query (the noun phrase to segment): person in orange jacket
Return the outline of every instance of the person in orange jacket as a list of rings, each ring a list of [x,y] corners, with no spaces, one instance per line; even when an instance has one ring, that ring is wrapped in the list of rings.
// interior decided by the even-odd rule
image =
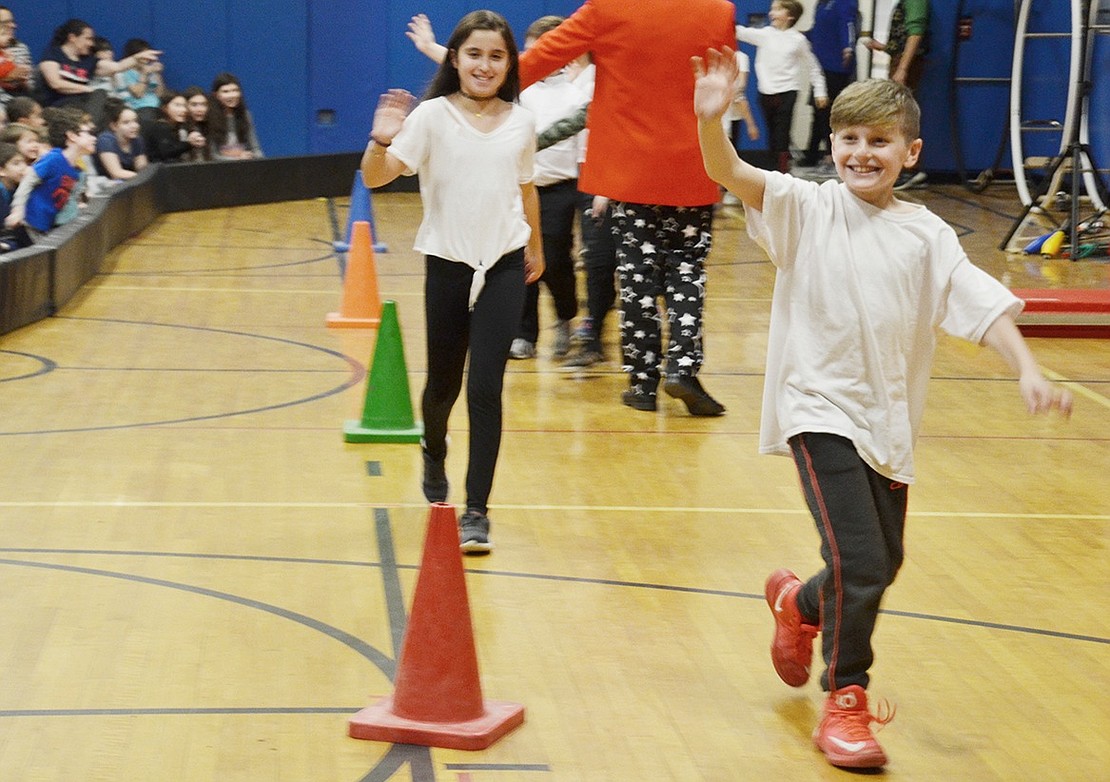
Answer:
[[[564,23],[541,36],[519,61],[522,90],[589,51],[596,67],[595,93],[588,114],[589,143],[579,179],[580,190],[610,198],[621,288],[621,332],[625,371],[630,374],[630,386],[622,395],[623,403],[637,410],[654,411],[663,358],[659,298],[663,297],[669,329],[664,392],[683,401],[693,416],[718,416],[726,409],[706,392],[697,377],[704,361],[702,318],[706,286],[705,260],[710,250],[713,207],[720,193],[704,171],[693,110],[693,79],[687,75],[691,56],[703,55],[707,47],[734,46],[735,6],[725,0],[587,0]],[[418,49],[433,59],[443,58],[426,16],[414,17],[408,34]]]

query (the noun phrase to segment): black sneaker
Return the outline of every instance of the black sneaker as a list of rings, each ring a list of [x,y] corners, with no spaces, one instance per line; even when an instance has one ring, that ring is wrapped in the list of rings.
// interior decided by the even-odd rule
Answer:
[[[599,351],[583,347],[583,348],[567,358],[562,362],[561,367],[568,370],[578,369],[588,367],[604,361],[604,355]]]
[[[459,518],[460,549],[464,554],[475,555],[482,555],[490,553],[492,546],[489,536],[490,522],[487,516],[475,510],[469,510]]]
[[[913,189],[920,189],[926,187],[927,174],[922,171],[908,172],[902,172],[893,189],[896,191],[903,191]]]
[[[623,404],[637,410],[654,412],[657,408],[656,398],[654,394],[649,394],[630,388],[622,393],[621,398]]]
[[[668,395],[684,402],[690,414],[694,416],[708,417],[721,416],[725,411],[725,407],[715,400],[705,391],[697,377],[680,375],[668,375],[664,384],[664,390]]]
[[[423,467],[423,479],[422,486],[425,497],[429,503],[446,502],[449,486],[445,468],[445,456],[437,459],[431,457],[426,449],[422,445]]]

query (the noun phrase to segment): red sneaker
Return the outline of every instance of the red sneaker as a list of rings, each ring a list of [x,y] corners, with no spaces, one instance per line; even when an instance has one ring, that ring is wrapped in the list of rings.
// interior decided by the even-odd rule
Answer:
[[[803,621],[797,606],[797,594],[803,584],[792,571],[781,569],[771,574],[766,581],[765,592],[767,603],[773,613],[776,625],[771,651],[773,665],[780,678],[790,686],[799,687],[808,682],[813,653],[813,641],[817,634],[818,628]]]
[[[872,734],[870,723],[874,721],[884,726],[894,718],[894,712],[884,700],[879,702],[880,716],[872,715],[868,710],[866,690],[857,685],[852,685],[830,693],[824,705],[824,715],[813,735],[815,744],[824,754],[829,763],[835,766],[851,768],[875,768],[884,766],[887,761],[886,755]]]

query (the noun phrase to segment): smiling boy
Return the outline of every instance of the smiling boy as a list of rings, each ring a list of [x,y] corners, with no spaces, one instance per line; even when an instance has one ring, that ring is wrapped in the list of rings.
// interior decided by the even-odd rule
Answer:
[[[718,120],[728,104],[736,67],[731,50],[694,58],[695,107],[704,162],[710,176],[741,198],[746,208],[748,232],[767,251],[776,267],[761,422],[760,452],[793,456],[820,536],[824,569],[804,583],[788,569],[776,570],[767,580],[764,593],[776,623],[771,654],[776,673],[789,685],[799,687],[808,682],[814,637],[822,634],[824,710],[813,740],[832,765],[857,768],[882,767],[887,758],[871,732],[870,722],[887,723],[892,715],[871,716],[866,693],[873,656],[871,638],[884,594],[902,563],[908,484],[914,481],[913,448],[919,429],[938,330],[996,349],[1018,375],[1020,394],[1030,412],[1071,411],[1071,394],[1046,381],[1013,321],[1023,302],[967,259],[953,230],[923,206],[898,200],[893,188],[902,168],[914,164],[921,151],[919,107],[907,87],[886,79],[856,82],[841,92],[831,108],[831,152],[840,180],[816,184],[776,172],[763,172],[738,159]]]
[[[37,242],[56,225],[59,212],[66,206],[79,181],[81,172],[77,165],[78,159],[94,152],[96,141],[93,126],[79,110],[63,109],[53,113],[48,127],[49,139],[54,148],[42,156],[28,169],[13,198],[11,210],[4,224],[10,228],[23,224],[32,241]]]

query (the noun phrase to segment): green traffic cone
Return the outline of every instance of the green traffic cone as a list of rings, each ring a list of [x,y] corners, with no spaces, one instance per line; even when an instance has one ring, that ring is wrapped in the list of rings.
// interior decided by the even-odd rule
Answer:
[[[396,312],[396,301],[388,300],[383,303],[379,328],[371,368],[367,380],[365,401],[361,420],[344,422],[344,441],[352,443],[379,442],[407,443],[419,442],[423,434],[423,426],[415,423],[408,381],[402,340]]]

